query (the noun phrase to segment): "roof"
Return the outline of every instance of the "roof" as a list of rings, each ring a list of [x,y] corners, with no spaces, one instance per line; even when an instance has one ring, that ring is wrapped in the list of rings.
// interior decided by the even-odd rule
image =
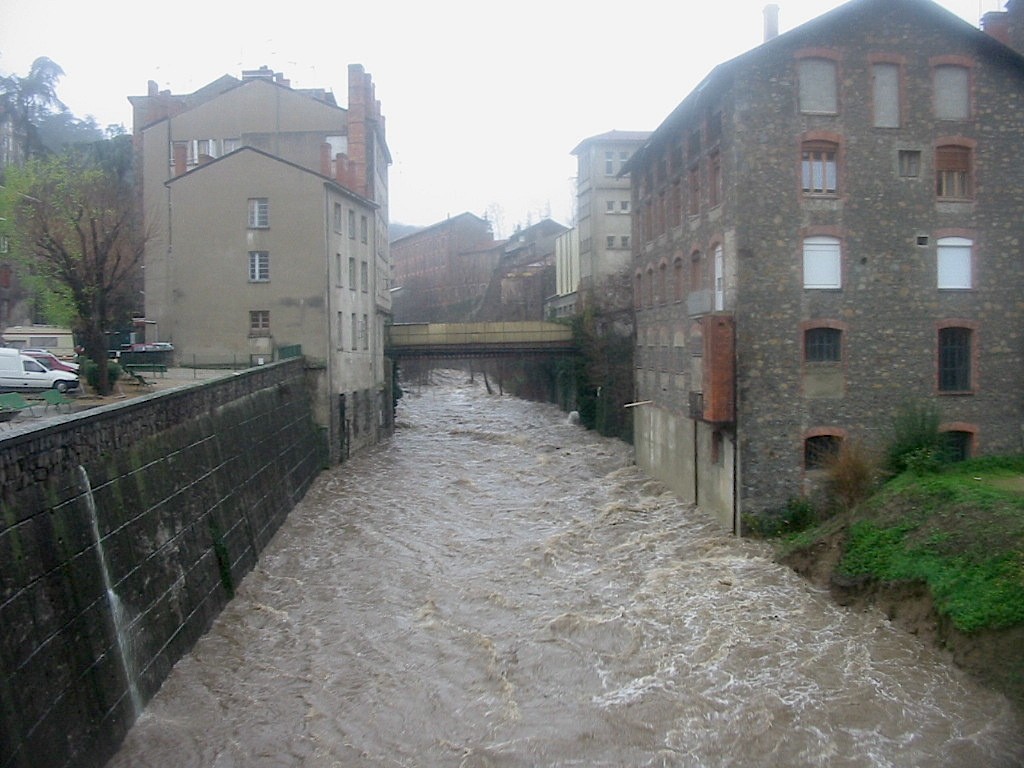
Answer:
[[[416,230],[416,231],[398,238],[392,242],[392,245],[407,239],[419,237],[433,230],[449,225],[454,222],[465,217],[470,217],[480,223],[490,224],[489,220],[481,218],[470,212],[464,212],[454,216],[450,216],[442,221],[433,224]]]
[[[209,169],[231,159],[237,158],[244,153],[251,153],[295,169],[310,175],[370,208],[380,208],[379,204],[360,195],[331,178],[309,168],[251,146],[244,146],[236,150],[198,165],[183,173],[164,182],[165,186],[169,186],[177,181]]]
[[[850,0],[844,4],[715,67],[665,119],[623,167],[619,175],[625,175],[632,171],[675,125],[684,121],[690,112],[703,102],[707,95],[727,87],[737,72],[761,59],[775,55],[781,51],[815,43],[826,30],[841,29],[850,25],[860,16],[876,16],[886,13],[902,12],[964,36],[983,53],[1024,66],[1024,56],[930,0]]]
[[[583,139],[570,153],[574,155],[579,153],[585,146],[595,143],[610,143],[617,142],[640,143],[647,140],[651,135],[652,131],[627,131],[614,130]]]

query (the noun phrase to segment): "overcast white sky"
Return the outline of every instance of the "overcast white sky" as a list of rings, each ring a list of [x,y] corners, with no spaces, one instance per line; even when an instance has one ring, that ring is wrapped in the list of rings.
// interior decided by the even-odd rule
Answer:
[[[181,0],[162,4],[145,0],[0,0],[0,72],[26,75],[34,58],[47,55],[66,71],[57,93],[76,116],[93,115],[101,126],[119,123],[132,130],[128,96],[145,94],[149,79],[176,93],[190,93],[222,75],[266,65],[290,78],[293,86],[333,89],[341,106],[347,106],[347,65],[360,62],[373,77],[386,121],[393,164],[390,170],[391,221],[426,226],[460,213],[490,214],[500,234],[548,215],[565,224],[572,224],[575,160],[569,153],[582,139],[611,130],[654,130],[713,66],[762,43],[765,0],[516,0],[512,2],[453,0],[380,0],[328,3],[299,0],[275,4]],[[840,0],[778,0],[782,33],[841,4]],[[1002,9],[1004,0],[939,0],[938,4],[977,27],[983,12]]]

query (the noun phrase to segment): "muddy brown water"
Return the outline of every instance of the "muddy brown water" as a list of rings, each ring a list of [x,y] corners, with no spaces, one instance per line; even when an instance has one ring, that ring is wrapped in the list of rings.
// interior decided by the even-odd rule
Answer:
[[[782,766],[1003,767],[1024,765],[1024,722],[1004,697],[978,686],[929,646],[893,627],[877,611],[844,609],[775,561],[762,543],[735,539],[632,467],[630,446],[589,433],[549,406],[489,395],[461,374],[437,374],[434,385],[412,389],[401,402],[395,439],[324,474],[289,518],[211,629],[176,666],[107,768],[209,768],[377,766]]]

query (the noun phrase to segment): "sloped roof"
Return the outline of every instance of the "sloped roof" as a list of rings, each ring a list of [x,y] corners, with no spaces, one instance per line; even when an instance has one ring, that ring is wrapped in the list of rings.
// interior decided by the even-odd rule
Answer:
[[[663,136],[677,124],[684,121],[689,113],[699,105],[707,95],[725,88],[744,67],[780,51],[814,43],[825,30],[840,29],[853,23],[857,17],[900,11],[920,20],[963,36],[986,55],[1015,62],[1019,66],[1024,66],[1024,56],[930,0],[848,0],[850,1],[715,67],[711,71],[662,122],[642,147],[638,149],[621,170],[620,176],[628,174],[653,148],[658,146]]]
[[[341,184],[337,180],[306,167],[254,147],[244,146],[236,150],[198,165],[179,175],[165,181],[165,186],[169,186],[180,180],[216,167],[222,163],[238,157],[243,153],[252,153],[300,171],[334,187],[348,196],[362,203],[371,208],[380,208],[379,204],[362,196]]]
[[[576,155],[586,146],[592,143],[600,143],[621,141],[624,142],[642,142],[648,139],[651,135],[652,131],[627,131],[613,130],[608,132],[589,137],[584,139],[572,150],[570,154]]]

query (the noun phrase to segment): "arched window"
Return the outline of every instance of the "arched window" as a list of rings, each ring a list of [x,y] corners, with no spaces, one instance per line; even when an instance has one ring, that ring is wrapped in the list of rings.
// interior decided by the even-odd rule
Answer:
[[[935,154],[936,188],[936,194],[939,199],[964,200],[971,198],[973,193],[972,176],[972,149],[968,146],[956,144],[945,144],[936,147]]]
[[[803,247],[803,258],[804,288],[811,289],[838,289],[842,287],[841,273],[841,247],[839,238],[826,236],[804,238]]]
[[[942,289],[969,289],[973,287],[973,277],[972,260],[973,240],[961,237],[944,237],[937,240],[937,288]]]
[[[685,273],[683,260],[682,256],[677,256],[673,263],[673,275],[674,297],[674,301],[682,301],[685,297]]]
[[[839,328],[827,327],[813,327],[806,330],[804,334],[804,358],[807,363],[822,363],[841,362],[841,350],[842,332]]]
[[[801,167],[802,189],[805,194],[812,195],[836,195],[838,187],[838,172],[837,167],[838,145],[832,142],[824,141],[804,141],[801,146]]]
[[[837,456],[842,444],[842,436],[835,434],[822,434],[807,437],[804,442],[804,469],[809,470],[824,469],[828,463]]]

